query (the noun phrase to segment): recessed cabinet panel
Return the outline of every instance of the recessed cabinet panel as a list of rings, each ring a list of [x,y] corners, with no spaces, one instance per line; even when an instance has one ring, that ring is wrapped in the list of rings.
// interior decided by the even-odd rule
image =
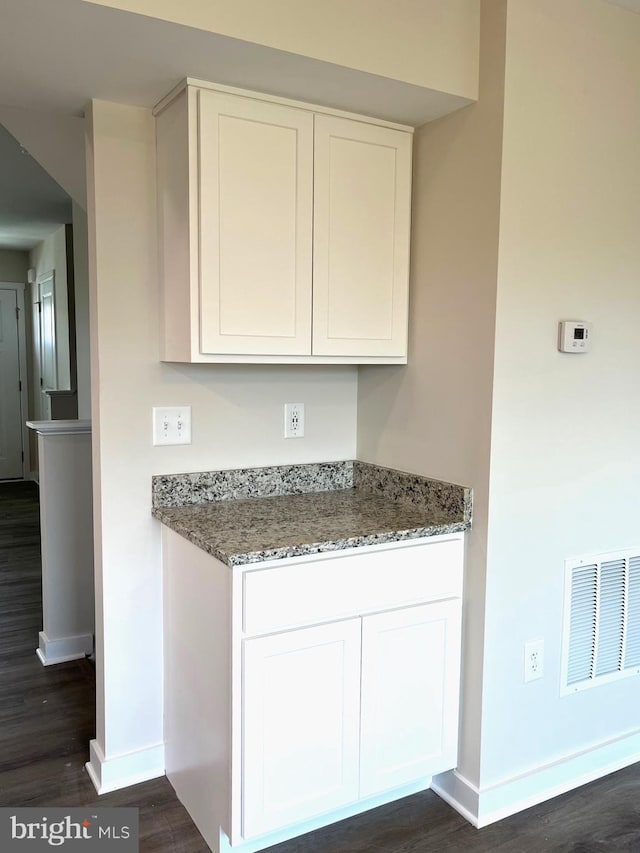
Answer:
[[[363,620],[361,759],[360,796],[366,797],[456,766],[460,644],[460,600],[450,600],[369,616]]]
[[[411,136],[407,133],[330,116],[317,115],[315,126],[314,273],[314,316],[313,355],[362,355],[401,356],[406,354],[411,165]]]
[[[358,799],[358,746],[360,691],[359,685],[361,624],[359,618],[245,641],[243,655],[243,799],[242,834],[247,838],[296,822]]]
[[[199,97],[200,244],[200,340],[202,353],[310,354],[311,311],[311,248],[313,115],[300,110],[201,90]]]

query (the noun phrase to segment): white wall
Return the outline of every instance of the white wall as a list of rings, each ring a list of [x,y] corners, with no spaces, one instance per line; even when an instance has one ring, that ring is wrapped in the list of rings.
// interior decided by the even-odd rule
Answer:
[[[482,787],[627,733],[638,732],[639,677],[559,698],[564,559],[570,556],[640,545],[640,442],[640,338],[636,332],[640,315],[640,166],[640,17],[598,0],[509,0],[491,473],[482,755]],[[593,322],[593,351],[583,356],[560,355],[556,346],[557,321],[572,318]],[[539,637],[545,640],[545,678],[523,685],[523,643]]]
[[[562,562],[567,555],[638,544],[638,344],[634,326],[639,307],[637,226],[640,202],[637,162],[640,18],[597,0],[486,0],[483,4],[481,102],[419,131],[417,136],[411,355],[408,367],[360,370],[359,457],[473,485],[476,499],[466,581],[464,689],[460,772],[476,791],[479,811],[485,794],[508,804],[505,783],[566,755],[637,730],[637,679],[560,700],[558,692]],[[98,740],[108,758],[161,743],[161,617],[158,525],[150,519],[150,478],[153,473],[351,457],[355,451],[356,375],[352,369],[181,366],[159,364],[155,253],[153,127],[147,111],[95,101],[89,143],[89,203],[98,647]],[[151,405],[191,403],[195,441],[187,448],[151,448]],[[594,352],[584,357],[561,356],[555,349],[556,322],[567,315],[594,321]],[[281,404],[289,398],[306,401],[308,438],[295,444],[281,440]],[[540,635],[546,640],[545,678],[527,685],[522,684],[523,641]],[[505,12],[508,4],[507,61],[503,71]],[[503,88],[505,78],[504,155],[502,150]]]
[[[179,4],[172,0],[88,0],[95,4],[122,9],[333,63],[416,85],[475,99],[478,85],[478,52],[479,0],[351,0],[347,3],[342,0],[258,0],[183,0]]]
[[[29,257],[28,252],[2,249],[0,249],[0,281],[9,282],[17,282],[26,283],[27,277],[27,271],[29,263]]]
[[[69,333],[69,324],[67,276],[66,237],[65,230],[66,226],[62,225],[48,237],[37,245],[29,254],[29,266],[35,269],[37,279],[51,271],[55,271],[55,295],[56,341],[58,389],[65,390],[70,389]],[[34,382],[32,394],[40,393]]]
[[[91,309],[92,393],[98,700],[97,740],[108,762],[134,750],[152,750],[162,742],[162,635],[160,525],[151,518],[151,476],[156,473],[205,470],[257,465],[352,458],[356,452],[356,368],[175,365],[160,363],[155,194],[155,149],[153,117],[148,110],[95,101],[88,109],[88,202]],[[153,405],[191,404],[193,420],[193,444],[183,447],[151,447],[151,409]],[[302,441],[282,439],[282,406],[287,400],[306,403],[306,436]]]
[[[483,4],[480,68],[480,97],[478,103],[419,129],[415,135],[411,291],[408,365],[404,367],[360,367],[358,406],[358,458],[474,487],[474,521],[468,544],[465,590],[463,676],[463,720],[460,765],[469,778],[479,781],[484,605],[494,331],[497,270],[506,1]]]
[[[470,536],[466,574],[461,742],[458,770],[437,783],[482,825],[640,758],[637,676],[560,699],[560,677],[564,558],[640,545],[640,454],[636,429],[640,418],[640,340],[635,332],[640,311],[639,168],[640,17],[598,0],[488,0],[482,3],[480,102],[422,129],[417,133],[411,319],[412,351],[407,369],[360,370],[358,456],[466,483],[474,487],[474,527]],[[565,317],[594,322],[594,351],[582,357],[557,353],[557,322]],[[524,643],[539,638],[545,641],[544,678],[526,685],[523,680]]]
[[[89,281],[87,216],[85,210],[74,202],[72,206],[74,275],[75,314],[77,369],[77,388],[78,418],[88,420],[91,416],[91,384],[89,320]]]

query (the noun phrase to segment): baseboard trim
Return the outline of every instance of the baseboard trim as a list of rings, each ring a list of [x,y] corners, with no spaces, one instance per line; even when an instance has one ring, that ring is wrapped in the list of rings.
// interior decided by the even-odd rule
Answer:
[[[640,730],[601,743],[480,789],[455,770],[433,778],[431,787],[437,794],[477,828],[481,828],[531,807],[589,783],[640,761]]]
[[[39,646],[36,650],[36,654],[43,665],[47,666],[87,657],[93,653],[94,639],[92,634],[85,634],[55,639],[50,639],[42,630],[39,634]]]
[[[459,774],[456,769],[432,778],[431,789],[475,827],[479,828],[478,816],[480,796],[477,788],[465,777]]]
[[[102,749],[96,740],[91,740],[90,745],[90,759],[85,766],[88,774],[98,794],[103,794],[163,776],[165,775],[164,745],[161,744],[134,752],[116,756],[108,759],[104,756]]]

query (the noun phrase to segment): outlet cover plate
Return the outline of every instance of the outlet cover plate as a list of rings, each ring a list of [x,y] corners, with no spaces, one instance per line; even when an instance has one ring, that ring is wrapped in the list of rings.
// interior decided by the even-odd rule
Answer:
[[[526,641],[524,649],[524,681],[527,683],[542,678],[544,673],[544,641],[541,639]]]
[[[284,408],[284,438],[300,438],[304,437],[305,422],[304,417],[304,403],[285,403]]]

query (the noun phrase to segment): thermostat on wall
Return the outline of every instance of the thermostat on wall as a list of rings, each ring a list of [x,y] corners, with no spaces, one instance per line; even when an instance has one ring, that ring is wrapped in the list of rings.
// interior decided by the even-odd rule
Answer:
[[[579,321],[561,321],[559,325],[559,340],[558,347],[561,352],[578,353],[584,353],[589,351],[591,342],[591,324]]]

